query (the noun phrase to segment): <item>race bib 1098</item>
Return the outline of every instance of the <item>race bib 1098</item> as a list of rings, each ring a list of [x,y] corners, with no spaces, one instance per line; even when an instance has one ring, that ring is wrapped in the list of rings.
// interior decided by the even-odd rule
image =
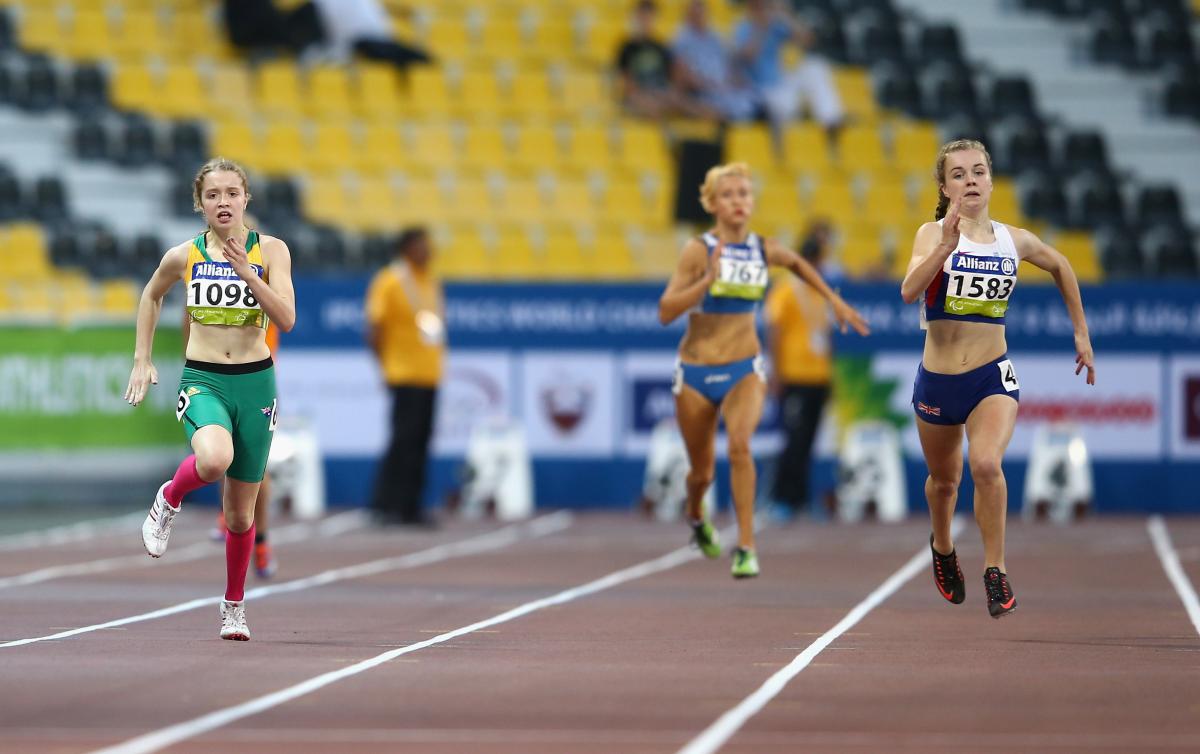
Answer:
[[[247,283],[240,278],[228,263],[218,262],[201,262],[194,265],[191,278],[186,288],[186,307],[193,321],[206,324],[242,325],[261,326],[263,314],[260,304]],[[258,265],[251,265],[258,276],[262,277],[262,268]]]

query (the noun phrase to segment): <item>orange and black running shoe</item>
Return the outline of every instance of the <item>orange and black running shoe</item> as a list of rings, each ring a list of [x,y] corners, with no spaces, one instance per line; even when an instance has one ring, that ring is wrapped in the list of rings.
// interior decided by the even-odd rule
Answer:
[[[955,550],[947,555],[940,554],[933,546],[934,537],[931,533],[930,540],[935,584],[940,594],[948,601],[954,604],[961,604],[965,599],[965,584]]]
[[[997,567],[990,567],[985,570],[984,579],[989,612],[992,617],[997,619],[1015,610],[1018,605],[1005,573],[1001,572]]]

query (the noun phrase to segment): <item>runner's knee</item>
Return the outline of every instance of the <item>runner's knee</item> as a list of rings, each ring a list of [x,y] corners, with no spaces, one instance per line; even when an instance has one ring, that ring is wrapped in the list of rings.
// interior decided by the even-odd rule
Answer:
[[[1000,458],[992,456],[970,458],[970,464],[972,476],[976,484],[993,484],[1002,481],[1003,477]]]
[[[930,475],[929,480],[932,495],[941,498],[949,498],[954,496],[957,492],[961,477],[946,477]]]
[[[196,454],[196,472],[203,480],[211,482],[221,478],[232,463],[233,457],[232,448],[220,448],[201,451]]]

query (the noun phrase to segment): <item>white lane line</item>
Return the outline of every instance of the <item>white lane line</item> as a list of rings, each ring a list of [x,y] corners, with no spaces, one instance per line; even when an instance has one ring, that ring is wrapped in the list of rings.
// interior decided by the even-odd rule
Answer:
[[[463,540],[444,544],[410,554],[375,560],[360,564],[326,571],[308,577],[247,590],[245,596],[249,601],[276,594],[289,593],[346,580],[397,570],[410,569],[455,558],[469,556],[499,549],[518,542],[525,536],[532,538],[563,530],[571,525],[573,518],[569,512],[557,512],[527,523],[514,525]],[[195,599],[150,612],[59,632],[51,635],[9,641],[0,644],[0,649],[17,647],[40,642],[63,639],[78,635],[165,617],[220,603],[222,596]]]
[[[678,754],[711,754],[724,745],[748,720],[759,712],[777,695],[782,691],[788,682],[808,666],[821,652],[865,617],[868,613],[887,599],[924,568],[930,568],[930,553],[927,545],[922,549],[856,606],[836,625],[817,639],[787,665],[768,678],[759,688],[737,705],[726,712],[699,735],[679,750]],[[961,519],[955,518],[952,524],[952,534],[956,536],[961,527]]]
[[[156,751],[239,720],[273,708],[342,680],[365,672],[399,657],[478,631],[511,621],[537,611],[569,602],[652,574],[670,569],[699,557],[698,552],[690,547],[684,547],[657,558],[615,572],[580,586],[565,590],[551,596],[531,601],[495,616],[439,635],[423,641],[394,649],[350,666],[326,673],[272,693],[134,738],[117,745],[98,750],[92,754],[139,754]]]
[[[0,589],[29,585],[72,576],[84,576],[133,568],[141,568],[156,564],[156,560],[142,552],[136,555],[126,555],[43,568],[22,574],[0,578]],[[367,517],[361,511],[350,511],[336,515],[318,523],[297,523],[272,531],[271,541],[277,544],[283,544],[302,541],[316,537],[330,537],[364,526]],[[171,564],[192,561],[223,554],[224,550],[220,543],[209,541],[202,541],[171,551],[167,562]],[[129,530],[130,542],[134,541],[136,523]]]
[[[0,552],[7,552],[73,543],[83,541],[107,534],[127,529],[130,525],[141,521],[145,517],[145,513],[133,513],[119,516],[78,522],[25,533],[0,537]]]
[[[1200,600],[1180,562],[1179,557],[1173,545],[1165,522],[1161,516],[1156,515],[1150,517],[1147,522],[1147,530],[1166,574],[1179,596],[1197,633],[1200,634]]]

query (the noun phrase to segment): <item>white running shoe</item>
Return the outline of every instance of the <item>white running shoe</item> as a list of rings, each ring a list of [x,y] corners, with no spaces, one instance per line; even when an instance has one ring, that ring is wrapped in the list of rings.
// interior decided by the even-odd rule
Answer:
[[[146,550],[151,557],[157,558],[162,556],[167,548],[169,538],[174,518],[179,512],[181,508],[173,508],[165,498],[163,492],[169,481],[160,486],[150,511],[142,526],[142,538]]]
[[[234,601],[222,600],[220,607],[221,623],[220,638],[227,640],[250,641],[250,634],[246,620],[245,613],[244,601]]]

